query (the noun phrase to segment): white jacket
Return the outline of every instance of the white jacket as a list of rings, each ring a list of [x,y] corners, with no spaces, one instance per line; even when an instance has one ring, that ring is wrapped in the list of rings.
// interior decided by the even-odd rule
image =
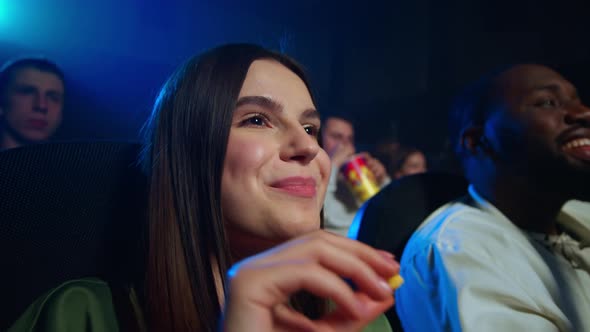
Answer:
[[[469,191],[475,203],[475,208],[460,202],[450,203],[437,210],[421,225],[409,242],[402,257],[401,272],[406,282],[396,293],[396,309],[406,331],[573,331],[590,331],[590,204],[578,201],[570,201],[564,207],[558,219],[560,226],[579,242],[566,235],[555,236],[550,239],[543,235],[525,232],[513,224],[497,209],[470,187]]]

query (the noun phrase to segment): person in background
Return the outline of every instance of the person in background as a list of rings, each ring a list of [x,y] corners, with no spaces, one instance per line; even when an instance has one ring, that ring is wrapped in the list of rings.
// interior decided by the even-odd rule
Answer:
[[[121,316],[125,302],[112,303],[108,284],[97,279],[72,281],[33,304],[14,330],[85,331],[149,330],[154,331],[359,331],[366,327],[376,331],[392,331],[382,313],[393,304],[392,290],[387,280],[398,272],[399,266],[391,255],[368,246],[321,230],[321,213],[330,171],[330,160],[318,141],[321,122],[305,76],[301,68],[287,56],[251,44],[230,44],[215,48],[186,62],[169,79],[161,90],[146,128],[146,139],[142,162],[149,178],[147,247],[141,260],[147,263],[145,278],[134,282],[129,296],[135,317]]]
[[[403,146],[401,146],[394,151],[390,158],[388,163],[385,163],[388,174],[392,179],[398,179],[404,176],[423,173],[428,170],[426,157],[421,151],[415,148]]]
[[[439,208],[415,232],[404,251],[401,264],[406,283],[396,294],[396,309],[405,329],[409,331],[590,331],[590,203],[590,114],[590,110],[579,98],[575,87],[557,72],[545,66],[526,64],[511,66],[490,74],[467,88],[457,99],[451,116],[450,131],[456,152],[463,164],[466,178],[471,182],[468,196]]]
[[[47,141],[54,135],[62,121],[65,90],[64,75],[61,69],[54,63],[43,58],[24,58],[7,62],[0,71],[0,150],[13,148],[28,144],[32,144]]]
[[[340,168],[344,165],[347,160],[357,153],[355,146],[354,129],[352,122],[344,117],[332,116],[325,119],[321,137],[322,146],[326,151],[330,157],[332,164],[332,169],[330,179],[327,190],[324,208],[324,224],[326,229],[335,233],[346,236],[349,228],[359,208],[359,203],[353,194],[349,189],[344,179],[339,172]],[[368,168],[374,175],[378,185],[382,187],[391,182],[382,163],[367,152],[361,152],[360,155],[364,156]]]

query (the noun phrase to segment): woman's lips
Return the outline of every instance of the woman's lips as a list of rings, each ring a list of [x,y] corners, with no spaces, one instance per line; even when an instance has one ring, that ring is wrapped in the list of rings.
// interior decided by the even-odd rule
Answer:
[[[279,180],[272,183],[271,187],[280,191],[294,196],[308,198],[312,198],[316,196],[316,182],[314,178],[310,177],[287,177]]]

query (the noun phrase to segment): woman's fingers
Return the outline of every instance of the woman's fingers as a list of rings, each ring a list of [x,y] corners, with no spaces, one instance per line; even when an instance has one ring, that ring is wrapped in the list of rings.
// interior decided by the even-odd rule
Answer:
[[[316,324],[311,320],[301,313],[296,311],[288,306],[287,304],[277,305],[273,310],[274,319],[277,324],[276,331],[298,331],[307,332],[305,331],[313,332],[317,331],[316,328]]]
[[[375,299],[382,299],[391,295],[392,291],[386,280],[399,272],[399,266],[392,256],[381,251],[376,250],[362,243],[324,232],[318,232],[310,236],[307,236],[296,241],[292,241],[275,249],[272,253],[265,256],[261,259],[253,261],[245,261],[246,265],[253,263],[258,266],[281,264],[300,261],[303,257],[305,262],[316,262],[324,268],[341,277],[349,279],[353,282],[357,289],[365,292]]]
[[[363,327],[394,303],[393,292],[386,280],[399,272],[399,266],[392,254],[377,250],[359,242],[319,231],[286,243],[264,253],[250,258],[235,265],[228,273],[230,279],[227,316],[232,328],[243,328],[240,322],[248,320],[257,322],[251,331],[258,329],[269,330],[263,326],[272,326],[273,331],[355,331]],[[334,311],[317,320],[311,320],[291,308],[288,304],[292,296],[299,291],[306,291],[320,298],[332,300],[334,307]],[[348,285],[345,279],[350,280],[355,286]]]
[[[352,255],[369,266],[378,275],[385,279],[399,273],[399,264],[395,261],[395,257],[386,251],[377,250],[361,242],[323,231],[319,231],[306,238],[302,239],[302,242],[310,242],[309,249],[320,255],[323,252],[317,248],[322,248],[328,246],[336,247],[338,255]]]
[[[352,319],[344,312],[337,308],[322,319],[314,322],[316,331],[341,331],[345,332],[360,331],[371,322],[393,305],[393,297],[383,301],[375,301],[362,293],[356,293],[357,300],[364,305],[365,315],[360,319]]]
[[[257,299],[253,302],[262,307],[272,307],[286,303],[292,295],[301,290],[305,290],[321,298],[330,299],[345,311],[348,316],[361,317],[364,309],[363,304],[359,303],[353,291],[340,276],[311,260],[296,262],[286,262],[282,264],[248,267],[237,273],[232,279],[230,296],[242,297],[247,296],[252,299]]]
[[[326,332],[347,332],[360,331],[367,325],[375,319],[393,304],[393,300],[379,301],[374,301],[362,293],[355,294],[359,302],[364,303],[365,307],[365,315],[361,318],[353,318],[345,312],[337,308],[325,316],[317,320],[311,320],[300,313],[294,310],[287,305],[281,305],[276,307],[273,312],[274,320],[277,324],[275,331],[303,331]]]
[[[391,295],[392,291],[386,280],[393,275],[395,270],[393,266],[394,262],[383,264],[383,257],[377,253],[369,253],[364,250],[352,251],[346,251],[337,246],[325,242],[319,244],[314,247],[317,261],[320,265],[341,277],[351,280],[357,290],[365,292],[374,299],[381,300]],[[376,271],[381,269],[381,275]]]
[[[361,242],[324,231],[317,231],[310,234],[284,244],[274,249],[272,257],[277,258],[283,257],[288,258],[303,254],[312,257],[318,252],[318,248],[330,244],[338,248],[342,254],[351,254],[357,256],[360,260],[364,261],[375,270],[376,273],[386,278],[398,273],[399,271],[399,265],[395,260],[394,256],[385,251],[375,249]]]

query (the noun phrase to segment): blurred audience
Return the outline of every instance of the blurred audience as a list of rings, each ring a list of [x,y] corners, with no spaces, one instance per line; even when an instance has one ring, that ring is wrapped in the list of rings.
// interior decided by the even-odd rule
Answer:
[[[392,175],[394,179],[398,179],[404,176],[423,173],[427,171],[427,163],[425,155],[419,150],[415,148],[405,147],[401,146],[391,163],[391,168],[387,170]]]
[[[407,283],[396,295],[397,311],[406,331],[590,331],[590,204],[583,202],[590,199],[590,109],[581,102],[574,86],[552,69],[538,65],[515,65],[486,76],[466,89],[457,99],[451,117],[451,131],[455,149],[465,168],[465,175],[470,182],[469,195],[462,200],[449,203],[428,218],[409,241],[402,258],[402,273]]]
[[[324,225],[327,230],[346,236],[349,228],[356,213],[360,206],[359,202],[349,188],[345,180],[338,170],[352,157],[357,154],[355,146],[354,128],[352,122],[344,117],[337,116],[333,116],[325,119],[322,129],[322,146],[330,157],[332,164],[332,169],[324,206]],[[368,168],[373,174],[378,185],[382,187],[391,181],[390,180],[385,169],[381,162],[366,152],[358,153],[365,158]]]
[[[64,75],[60,68],[52,62],[43,58],[23,58],[7,62],[0,71],[0,150],[18,147],[23,145],[44,142],[51,138],[61,124],[65,92]]]
[[[389,138],[383,138],[377,142],[374,147],[373,152],[373,156],[381,162],[384,166],[387,172],[389,162],[395,153],[401,146],[397,139]],[[388,177],[392,178],[388,171]]]
[[[392,149],[391,152],[380,154],[388,174],[393,179],[398,179],[405,176],[427,172],[427,161],[425,155],[420,150],[416,148],[399,145],[396,149]]]

